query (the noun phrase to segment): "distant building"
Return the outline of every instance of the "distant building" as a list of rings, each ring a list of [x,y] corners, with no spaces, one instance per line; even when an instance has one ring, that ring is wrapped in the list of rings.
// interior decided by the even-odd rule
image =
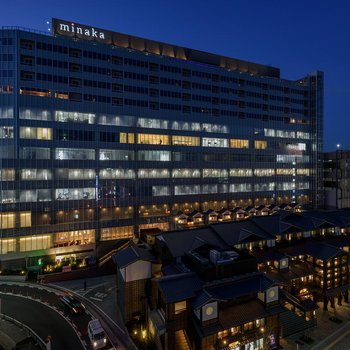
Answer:
[[[350,208],[350,150],[342,150],[338,150],[333,152],[324,153],[324,179],[325,201],[325,207],[329,209],[335,208],[339,209],[346,208]]]
[[[185,349],[207,350],[211,349],[224,350],[230,349],[241,350],[253,348],[257,349],[278,348],[280,336],[284,337],[317,326],[315,310],[320,307],[328,311],[328,306],[335,307],[349,301],[350,277],[349,267],[350,233],[350,211],[334,211],[330,212],[314,211],[298,213],[281,210],[273,215],[253,216],[248,220],[216,223],[209,226],[179,231],[163,232],[155,237],[154,245],[132,246],[117,253],[114,257],[118,269],[119,303],[123,308],[124,315],[131,315],[126,310],[129,297],[124,295],[133,293],[132,289],[144,286],[142,290],[137,290],[139,305],[132,305],[133,315],[143,315],[152,339],[166,350]],[[124,276],[125,260],[131,266],[144,265],[149,277],[140,271],[127,280]],[[125,322],[132,321],[132,317],[125,317]]]

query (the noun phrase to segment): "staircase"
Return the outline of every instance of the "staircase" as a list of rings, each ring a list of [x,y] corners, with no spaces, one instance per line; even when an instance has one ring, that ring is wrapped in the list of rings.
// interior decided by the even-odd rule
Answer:
[[[296,333],[304,331],[315,326],[315,320],[306,321],[303,317],[297,315],[292,311],[286,309],[286,311],[282,312],[280,315],[280,320],[282,331],[282,336],[285,337],[289,336]]]
[[[184,330],[180,330],[175,333],[175,349],[178,350],[191,350],[191,349],[188,342],[187,337]]]

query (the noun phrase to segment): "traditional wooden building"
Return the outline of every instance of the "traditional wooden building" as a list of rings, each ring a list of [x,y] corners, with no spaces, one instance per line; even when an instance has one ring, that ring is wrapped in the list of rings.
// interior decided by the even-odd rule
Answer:
[[[126,254],[130,259],[115,258],[119,271],[139,260],[152,264],[161,263],[158,274],[148,274],[149,286],[148,292],[143,294],[146,298],[146,304],[138,305],[145,315],[153,338],[161,349],[182,349],[179,344],[186,344],[187,349],[198,350],[204,349],[231,350],[278,348],[280,338],[316,326],[316,311],[319,307],[325,310],[349,301],[350,277],[350,211],[327,212],[323,211],[296,212],[281,210],[272,215],[254,216],[247,220],[220,222],[198,228],[160,233],[156,236],[152,252]],[[143,285],[146,289],[147,283],[139,282],[137,288]],[[143,268],[150,269],[149,265],[142,263]],[[124,278],[121,270],[117,278]]]

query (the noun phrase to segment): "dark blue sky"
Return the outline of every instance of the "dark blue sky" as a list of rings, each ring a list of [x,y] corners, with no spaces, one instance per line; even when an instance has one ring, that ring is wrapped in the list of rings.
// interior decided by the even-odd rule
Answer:
[[[54,17],[139,36],[221,54],[281,68],[281,78],[297,79],[315,70],[323,70],[325,74],[325,150],[334,150],[337,143],[344,149],[350,149],[350,23],[350,2],[343,0],[181,0],[174,1],[162,0],[62,0],[56,1],[44,0],[7,0],[2,3],[0,15],[0,26],[15,25],[47,31],[46,21]]]

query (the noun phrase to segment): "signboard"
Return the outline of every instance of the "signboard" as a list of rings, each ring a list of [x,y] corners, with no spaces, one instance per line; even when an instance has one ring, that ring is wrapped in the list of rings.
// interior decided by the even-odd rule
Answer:
[[[69,266],[63,266],[62,268],[62,272],[69,272],[73,269],[70,268],[72,267],[68,265]]]
[[[70,22],[58,19],[52,18],[52,33],[55,35],[60,35],[87,40],[91,40],[100,42],[106,44],[112,44],[112,32],[97,28],[89,26],[78,24],[74,22]]]

